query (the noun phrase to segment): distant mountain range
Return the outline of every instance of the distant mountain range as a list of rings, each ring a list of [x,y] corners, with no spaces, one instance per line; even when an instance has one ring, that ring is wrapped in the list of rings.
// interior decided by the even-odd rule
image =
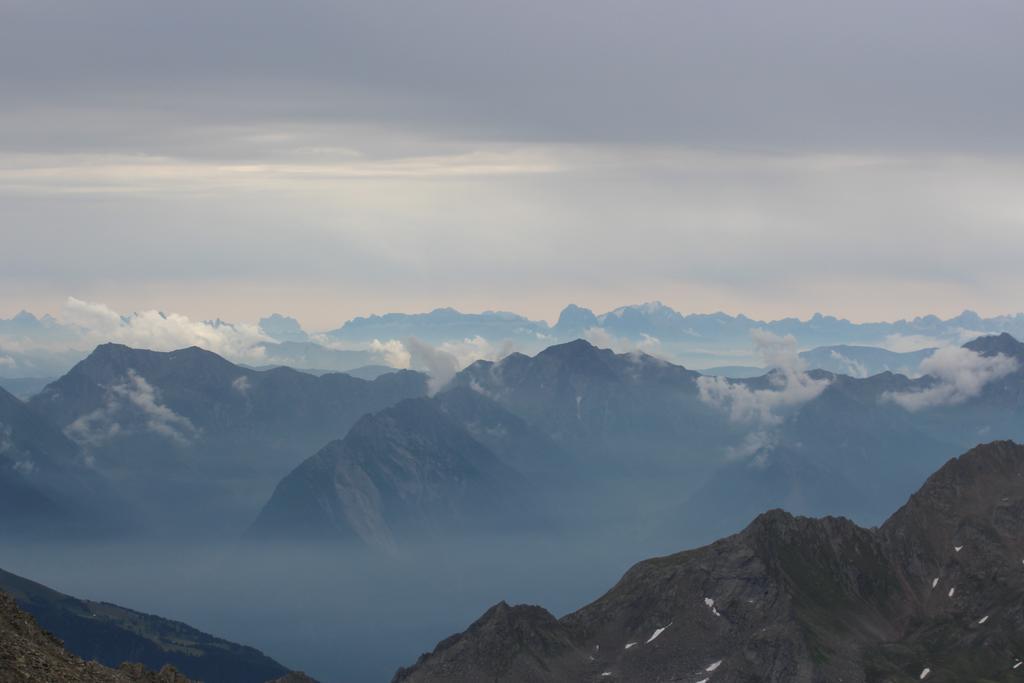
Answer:
[[[798,354],[807,368],[824,370],[857,378],[864,378],[885,372],[891,372],[914,377],[919,376],[921,363],[935,352],[935,347],[906,352],[896,352],[877,347],[849,345],[835,345],[818,347]],[[752,366],[718,366],[700,370],[704,374],[721,376],[739,379],[757,377],[769,372],[771,368]]]
[[[793,366],[744,380],[711,377],[639,352],[615,353],[581,340],[551,346],[533,356],[513,352],[499,361],[476,361],[429,398],[426,375],[408,371],[386,373],[370,381],[335,372],[318,376],[285,368],[254,371],[197,348],[158,353],[107,343],[26,403],[0,392],[0,484],[8,510],[0,533],[77,533],[76,527],[122,534],[128,521],[141,532],[234,539],[246,529],[249,540],[292,538],[394,550],[409,540],[544,528],[572,534],[605,523],[675,545],[703,541],[732,531],[764,508],[782,507],[799,514],[843,514],[872,525],[942,460],[985,438],[1024,438],[1024,345],[1005,333],[935,352],[921,365],[931,373],[915,379],[889,371],[863,378]]]
[[[787,375],[780,371],[744,380],[717,380],[640,353],[617,354],[580,340],[550,347],[532,357],[514,353],[498,362],[478,361],[456,375],[435,397],[393,407],[360,422],[346,437],[315,454],[281,481],[250,533],[254,537],[299,537],[313,533],[337,542],[393,547],[392,529],[423,524],[455,533],[469,518],[492,530],[515,528],[516,506],[549,515],[549,527],[586,530],[607,521],[677,544],[704,541],[734,530],[762,510],[780,506],[800,514],[845,514],[867,524],[881,522],[881,511],[895,506],[940,462],[976,442],[980,435],[1024,439],[1024,346],[1008,335],[981,338],[952,354],[960,374],[911,378],[887,372],[861,379],[818,370]],[[447,508],[424,507],[431,500],[446,500]],[[466,487],[475,485],[484,496],[474,498]],[[527,486],[501,486],[522,479]],[[525,489],[532,498],[515,500]]]
[[[193,342],[227,355],[230,360],[257,365],[280,365],[344,372],[362,366],[395,362],[376,342],[405,341],[412,337],[434,346],[459,346],[471,341],[479,353],[492,353],[509,345],[531,355],[555,343],[581,338],[621,350],[640,348],[671,361],[702,369],[752,365],[750,335],[755,329],[795,337],[802,350],[844,346],[878,347],[877,357],[886,349],[901,352],[962,343],[974,337],[1005,332],[1024,339],[1024,314],[984,318],[968,310],[950,319],[926,316],[892,322],[858,323],[818,313],[806,320],[791,318],[769,321],[722,313],[682,314],[658,302],[626,306],[601,314],[571,304],[564,309],[554,325],[508,312],[463,313],[447,307],[416,314],[392,313],[355,318],[328,332],[307,333],[296,319],[276,313],[248,326],[217,320],[191,323],[198,331]],[[126,341],[146,346],[154,326],[169,325],[169,338],[180,338],[180,321],[170,322],[165,314],[143,316],[142,332],[134,334],[139,315],[121,316],[117,335],[22,311],[11,319],[0,319],[0,378],[57,377],[86,356],[97,341]],[[854,375],[863,372],[915,370],[910,358],[854,357],[829,348],[812,361],[813,367]]]
[[[864,529],[843,518],[811,519],[776,510],[759,515],[744,531],[704,547],[639,563],[599,600],[559,619],[540,607],[497,604],[465,631],[447,638],[413,665],[397,672],[392,683],[552,681],[650,681],[799,683],[817,681],[1016,681],[1024,653],[1020,614],[1024,599],[1024,524],[1024,447],[1006,441],[976,448],[942,467],[881,528]]]
[[[702,314],[683,314],[658,302],[621,307],[601,315],[575,305],[566,306],[553,326],[509,312],[461,313],[449,307],[422,314],[391,314],[354,319],[326,334],[333,339],[363,342],[379,339],[401,339],[412,336],[434,343],[480,336],[495,341],[506,339],[525,342],[563,341],[586,336],[596,328],[616,338],[637,342],[653,338],[666,345],[715,353],[710,344],[727,348],[748,348],[751,330],[762,329],[781,335],[793,334],[804,348],[842,344],[881,345],[892,337],[941,340],[959,344],[972,337],[1005,332],[1024,337],[1024,314],[983,318],[972,311],[944,320],[932,315],[893,322],[859,323],[817,313],[806,321],[795,318],[766,321],[722,313]]]
[[[77,599],[0,569],[0,594],[6,593],[42,627],[59,638],[66,650],[76,657],[114,668],[128,661],[138,663],[151,671],[159,671],[169,665],[189,678],[199,681],[216,681],[226,683],[250,683],[281,678],[290,672],[287,668],[253,648],[240,645],[206,634],[185,624],[106,603]],[[86,680],[78,678],[62,678],[67,681]]]

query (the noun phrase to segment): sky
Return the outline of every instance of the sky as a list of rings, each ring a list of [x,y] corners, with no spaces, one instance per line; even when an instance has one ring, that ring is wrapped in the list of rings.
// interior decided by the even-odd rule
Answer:
[[[326,329],[356,315],[452,306],[467,311],[502,309],[550,320],[570,301],[599,311],[656,298],[683,312],[739,312],[766,319],[823,312],[861,320],[894,319],[929,313],[951,316],[968,307],[988,316],[1022,310],[1024,233],[1024,4],[1013,1],[761,2],[560,0],[395,2],[189,2],[0,0],[0,313],[56,311],[69,295],[122,310],[164,309],[202,318],[252,320],[277,310]]]

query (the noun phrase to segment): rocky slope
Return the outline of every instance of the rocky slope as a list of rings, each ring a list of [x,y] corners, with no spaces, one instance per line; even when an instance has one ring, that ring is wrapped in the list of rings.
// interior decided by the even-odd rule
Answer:
[[[680,681],[686,683],[869,681],[1012,681],[1024,674],[1024,477],[1024,448],[1009,441],[980,446],[941,467],[880,529],[863,529],[842,518],[805,519],[777,510],[763,514],[740,533],[699,549],[641,562],[628,571],[611,591],[582,609],[558,620],[539,607],[496,605],[466,631],[444,641],[410,668],[399,670],[394,682],[458,681]]]
[[[165,667],[158,673],[152,672],[137,664],[126,664],[117,669],[109,668],[95,662],[86,662],[66,651],[56,637],[40,628],[33,618],[19,608],[13,598],[0,591],[0,683],[189,683],[188,679],[178,673],[171,667]]]
[[[60,638],[66,650],[83,659],[114,667],[129,659],[156,671],[170,664],[194,679],[227,683],[243,683],[268,680],[289,674],[288,669],[257,650],[209,635],[182,623],[143,613],[108,603],[77,599],[0,569],[0,589],[9,595],[45,629]]]

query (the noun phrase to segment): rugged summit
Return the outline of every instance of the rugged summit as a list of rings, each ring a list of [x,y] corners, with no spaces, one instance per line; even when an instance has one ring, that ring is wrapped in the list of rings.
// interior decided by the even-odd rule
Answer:
[[[864,529],[843,518],[803,519],[776,509],[761,515],[740,533],[699,549],[641,562],[628,571],[612,590],[583,609],[557,620],[539,607],[497,605],[466,631],[446,639],[414,665],[395,674],[394,683],[436,681],[680,681],[686,683],[868,681],[1008,681],[1020,678],[1024,647],[1024,448],[1011,442],[996,442],[976,448],[942,467],[880,529]]]

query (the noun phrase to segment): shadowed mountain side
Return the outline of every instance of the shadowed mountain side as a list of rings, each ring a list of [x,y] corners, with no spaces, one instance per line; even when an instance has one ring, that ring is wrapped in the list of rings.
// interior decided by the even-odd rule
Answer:
[[[249,540],[320,538],[356,542],[381,549],[395,550],[404,538],[498,529],[506,525],[522,526],[531,516],[523,479],[443,412],[436,401],[424,398],[407,400],[381,412],[361,419],[342,440],[334,441],[299,466],[282,481],[246,535]]]
[[[57,423],[79,444],[97,471],[109,477],[140,508],[142,524],[153,530],[234,536],[247,526],[282,476],[323,444],[343,436],[359,417],[405,399],[426,394],[426,376],[402,370],[367,381],[336,372],[318,377],[286,368],[258,371],[237,366],[212,353],[194,347],[168,353],[153,352],[107,343],[30,401],[30,408]]]
[[[742,532],[701,548],[641,562],[628,571],[613,589],[593,603],[558,620],[539,608],[496,606],[463,633],[447,638],[410,668],[397,672],[394,682],[458,681],[713,681],[717,683],[842,681],[1011,681],[1024,650],[1021,618],[1024,594],[1024,448],[1011,442],[995,442],[975,449],[941,468],[878,530],[863,529],[842,518],[809,519],[774,510],[760,516]]]
[[[89,465],[82,450],[54,424],[5,391],[0,388],[0,536],[49,537],[95,536],[126,528],[122,503],[107,482]]]
[[[500,404],[477,391],[463,386],[452,386],[437,394],[434,399],[442,412],[464,428],[478,441],[486,446],[508,465],[520,472],[535,478],[539,484],[549,477],[560,479],[574,475],[573,468],[574,461],[569,454],[549,437],[531,426],[527,421],[503,408]]]

